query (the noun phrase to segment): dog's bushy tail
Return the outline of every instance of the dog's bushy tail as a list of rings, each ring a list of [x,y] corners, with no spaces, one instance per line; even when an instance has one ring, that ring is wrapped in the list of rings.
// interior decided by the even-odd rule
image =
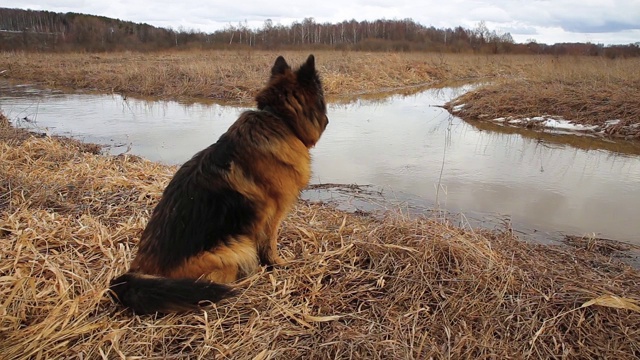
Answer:
[[[173,279],[146,275],[129,272],[113,279],[110,284],[111,296],[117,301],[137,314],[164,313],[180,312],[197,309],[200,303],[205,301],[216,302],[233,295],[235,292],[231,287],[224,285],[202,280],[190,279]]]

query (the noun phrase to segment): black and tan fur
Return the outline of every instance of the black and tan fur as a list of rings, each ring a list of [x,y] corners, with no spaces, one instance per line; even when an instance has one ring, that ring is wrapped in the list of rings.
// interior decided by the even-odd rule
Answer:
[[[261,265],[282,265],[283,259],[277,254],[277,239],[279,226],[310,179],[310,148],[316,144],[328,123],[322,86],[315,65],[315,58],[311,55],[299,69],[293,71],[283,57],[277,57],[269,81],[256,97],[258,110],[246,111],[239,118],[217,142],[198,153],[178,170],[166,188],[142,234],[137,255],[132,262],[128,272],[112,280],[110,286],[111,292],[118,301],[138,314],[159,312],[163,313],[195,309],[203,301],[215,302],[233,294],[232,286],[224,285],[254,272]]]

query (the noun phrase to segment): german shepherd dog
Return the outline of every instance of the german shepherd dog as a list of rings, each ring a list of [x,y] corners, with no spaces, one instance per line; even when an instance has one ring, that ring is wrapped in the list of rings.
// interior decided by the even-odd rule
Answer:
[[[310,55],[304,64],[294,72],[282,56],[277,57],[266,86],[256,95],[257,109],[244,112],[214,144],[196,154],[179,168],[165,190],[141,236],[138,253],[132,262],[129,271],[110,282],[110,293],[115,299],[138,314],[180,312],[198,308],[202,302],[216,302],[234,294],[233,288],[226,284],[253,273],[262,265],[272,266],[285,263],[277,252],[278,231],[282,221],[297,200],[300,192],[309,183],[311,161],[309,149],[315,145],[328,124],[325,101],[320,78],[316,70],[314,56]]]

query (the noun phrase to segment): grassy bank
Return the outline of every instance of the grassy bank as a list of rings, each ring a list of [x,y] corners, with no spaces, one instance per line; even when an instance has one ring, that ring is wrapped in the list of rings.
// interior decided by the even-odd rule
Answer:
[[[510,125],[532,127],[540,126],[540,122],[520,120],[543,116],[555,116],[581,125],[594,126],[592,132],[607,136],[621,137],[629,139],[640,139],[640,70],[640,59],[620,59],[614,60],[596,57],[546,57],[539,63],[526,69],[521,76],[507,79],[497,79],[488,85],[466,94],[448,105],[451,109],[456,105],[461,105],[456,114],[468,120],[492,121],[494,119],[505,121],[513,120]]]
[[[201,312],[157,318],[133,316],[117,308],[104,293],[110,278],[125,271],[136,250],[137,238],[174,169],[132,156],[97,156],[96,148],[68,140],[33,136],[10,127],[5,120],[0,123],[0,355],[5,359],[72,358],[231,358],[236,359],[361,358],[365,359],[498,358],[635,359],[640,353],[640,272],[581,245],[574,249],[528,244],[517,240],[510,231],[492,232],[458,228],[438,220],[407,218],[396,212],[381,219],[338,211],[326,205],[300,202],[286,220],[280,235],[282,256],[292,260],[289,266],[259,273],[239,283],[240,295]]]
[[[226,51],[194,51],[170,53],[41,54],[35,53],[0,53],[0,76],[22,82],[34,82],[50,87],[96,90],[102,92],[115,92],[139,96],[155,96],[167,98],[203,98],[246,102],[251,101],[256,91],[265,83],[270,67],[278,54],[282,54],[293,64],[300,64],[309,53],[298,51],[273,52],[257,51],[238,52]],[[511,76],[534,64],[536,58],[524,56],[483,56],[406,53],[374,53],[323,51],[315,51],[317,62],[323,78],[327,94],[333,98],[365,93],[379,92],[445,81],[473,81],[480,78]]]

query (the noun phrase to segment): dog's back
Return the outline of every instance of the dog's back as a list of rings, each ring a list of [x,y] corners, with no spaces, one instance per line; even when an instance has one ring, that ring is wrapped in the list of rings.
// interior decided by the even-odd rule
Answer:
[[[195,307],[202,301],[217,301],[233,293],[231,287],[223,285],[254,272],[259,264],[274,265],[284,262],[277,254],[277,233],[281,222],[297,199],[300,191],[307,185],[310,177],[310,159],[309,150],[318,140],[328,122],[321,84],[315,68],[314,59],[312,55],[295,73],[280,56],[273,67],[271,77],[267,85],[257,96],[259,111],[246,111],[216,143],[198,153],[178,170],[166,188],[141,237],[138,253],[127,273],[111,281],[111,289],[118,300],[138,313],[181,311]]]

